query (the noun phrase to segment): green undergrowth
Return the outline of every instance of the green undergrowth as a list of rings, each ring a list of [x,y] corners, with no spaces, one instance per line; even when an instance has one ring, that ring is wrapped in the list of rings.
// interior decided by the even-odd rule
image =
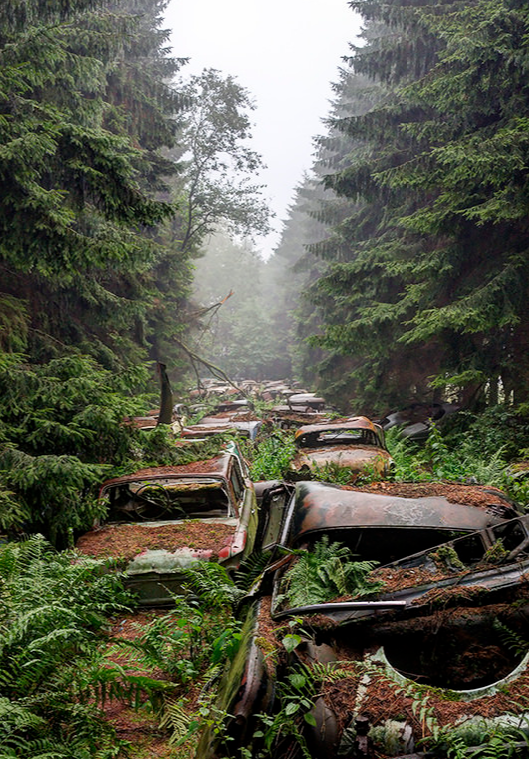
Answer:
[[[145,628],[140,638],[134,642],[121,642],[120,647],[133,647],[139,655],[140,666],[155,667],[168,674],[177,690],[165,698],[160,715],[160,727],[169,732],[169,743],[179,749],[178,755],[184,756],[196,742],[199,732],[207,727],[213,730],[220,730],[225,716],[217,707],[215,701],[217,684],[222,671],[237,655],[242,641],[242,624],[235,615],[236,606],[245,593],[228,575],[225,569],[216,563],[205,562],[185,570],[188,595],[174,598],[174,607],[165,615],[155,620]],[[198,695],[191,695],[194,688]]]
[[[276,428],[269,437],[255,444],[249,443],[245,445],[244,452],[250,463],[250,476],[254,481],[265,480],[281,479],[287,476],[291,460],[296,455],[296,447],[293,433]]]
[[[217,563],[207,563],[187,571],[189,595],[175,598],[173,609],[141,626],[137,639],[109,638],[110,619],[129,615],[136,605],[133,596],[124,590],[118,576],[105,571],[105,562],[88,559],[70,551],[58,552],[39,535],[22,542],[0,546],[0,756],[5,759],[112,759],[129,756],[132,747],[119,737],[102,710],[109,699],[120,699],[136,712],[139,723],[149,714],[154,718],[154,732],[167,736],[171,756],[187,757],[198,730],[206,724],[217,724],[221,718],[213,704],[214,686],[222,667],[234,657],[240,644],[241,627],[233,611],[243,593]]]
[[[199,444],[177,445],[169,427],[164,425],[149,431],[138,429],[128,421],[131,417],[143,414],[157,402],[157,398],[147,391],[151,366],[146,365],[111,373],[85,354],[75,353],[41,365],[27,364],[23,356],[2,354],[0,364],[0,530],[14,537],[23,533],[42,533],[58,547],[68,547],[72,534],[88,530],[95,520],[105,516],[105,507],[96,499],[103,480],[149,466],[186,464],[192,461],[210,458],[218,454],[226,440],[223,435]]]
[[[307,605],[324,603],[345,595],[364,596],[374,594],[381,590],[383,583],[371,581],[368,575],[379,563],[375,561],[355,561],[350,549],[337,542],[330,543],[328,536],[324,536],[321,540],[316,542],[310,551],[306,550],[295,551],[294,561],[286,572],[281,585],[281,593],[277,600],[278,605],[285,603],[291,608]]]
[[[473,421],[466,430],[460,428],[444,433],[435,425],[431,426],[427,440],[422,447],[401,436],[397,428],[390,429],[386,435],[387,445],[395,463],[393,479],[403,482],[423,482],[444,480],[463,483],[486,485],[499,488],[522,506],[529,505],[529,477],[517,476],[512,461],[525,456],[528,450],[521,447],[513,448],[506,440],[506,422],[490,413]],[[524,438],[517,435],[517,439],[520,444]],[[523,429],[529,429],[524,423]]]
[[[103,718],[99,705],[111,694],[133,697],[133,691],[148,689],[150,684],[123,680],[120,672],[107,666],[104,655],[108,615],[129,610],[132,600],[115,575],[101,572],[102,562],[76,558],[71,552],[56,553],[40,535],[23,542],[4,545],[0,549],[1,598],[0,609],[0,736],[1,756],[19,759],[74,759],[85,758],[112,759],[120,745],[113,730]]]
[[[402,436],[399,428],[391,428],[386,435],[387,445],[395,464],[390,478],[402,482],[428,482],[441,480],[498,487],[522,506],[529,504],[529,476],[521,465],[517,470],[515,461],[529,459],[529,414],[522,409],[515,412],[498,406],[479,415],[464,413],[457,415],[457,422],[442,429],[432,424],[425,444],[417,444]],[[246,443],[244,447],[245,456],[249,460],[252,479],[256,480],[288,478],[291,462],[297,451],[292,432],[275,429],[270,435],[258,443]],[[378,475],[369,467],[360,477],[347,468],[331,463],[321,468],[314,468],[310,475],[313,479],[340,485],[368,485],[377,481]]]

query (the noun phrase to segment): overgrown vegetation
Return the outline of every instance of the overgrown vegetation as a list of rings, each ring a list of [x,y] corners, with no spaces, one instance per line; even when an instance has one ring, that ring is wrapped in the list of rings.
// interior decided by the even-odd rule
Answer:
[[[246,451],[251,460],[250,473],[253,480],[281,479],[286,476],[290,463],[296,452],[296,447],[293,433],[276,429],[266,439],[254,446],[247,446]]]
[[[395,462],[393,478],[403,482],[414,482],[442,480],[480,484],[497,487],[503,490],[523,507],[529,503],[529,478],[517,475],[512,463],[526,454],[524,446],[528,428],[526,416],[511,414],[503,406],[489,410],[481,415],[463,416],[456,427],[445,434],[433,423],[426,442],[422,447],[401,436],[398,428],[389,429],[386,438],[388,448]]]
[[[304,759],[312,759],[312,754],[307,743],[305,732],[306,726],[316,727],[316,720],[314,714],[314,704],[324,684],[333,682],[350,676],[350,671],[340,668],[339,663],[329,665],[315,663],[311,666],[300,665],[279,684],[277,695],[280,707],[275,715],[259,714],[260,726],[254,733],[254,739],[264,747],[252,755],[258,758],[280,754],[284,751],[292,749],[292,738],[294,739]]]
[[[143,627],[137,640],[109,639],[110,616],[126,614],[136,607],[134,598],[124,590],[117,574],[105,572],[105,562],[80,558],[70,551],[56,552],[42,537],[36,536],[24,542],[8,544],[0,548],[1,605],[0,620],[0,755],[17,759],[77,759],[81,757],[103,759],[127,755],[127,748],[101,710],[107,700],[116,698],[137,707],[147,701],[174,742],[187,741],[206,720],[216,718],[208,686],[238,649],[241,627],[232,610],[241,593],[219,565],[207,563],[186,573],[192,595],[175,598],[175,607]],[[144,672],[164,672],[169,679],[153,679]],[[117,663],[113,656],[117,651],[123,664]],[[196,696],[188,697],[189,688]]]
[[[291,608],[307,605],[323,603],[347,595],[363,596],[378,592],[383,584],[369,580],[367,576],[378,565],[377,561],[355,561],[351,550],[337,542],[331,543],[326,535],[312,546],[310,550],[295,550],[295,557],[291,567],[286,571],[281,587],[281,594],[276,603],[281,604],[285,603]]]
[[[75,559],[71,552],[56,553],[42,537],[37,536],[21,543],[4,545],[0,549],[1,601],[0,611],[0,743],[2,756],[25,759],[48,756],[60,759],[97,756],[106,759],[114,758],[121,747],[112,728],[102,717],[99,705],[111,693],[130,694],[140,683],[123,683],[117,671],[107,668],[103,648],[110,614],[129,610],[132,600],[115,575],[105,573],[101,562]]]
[[[132,651],[135,665],[140,668],[155,668],[169,675],[173,687],[164,698],[160,712],[160,727],[170,732],[169,742],[176,745],[194,746],[197,732],[207,724],[221,724],[225,715],[217,714],[212,686],[237,652],[241,637],[241,623],[235,618],[234,607],[244,592],[237,587],[224,568],[215,563],[204,562],[198,567],[191,567],[184,571],[189,595],[174,597],[174,607],[165,615],[157,618],[143,628],[140,636],[135,641],[117,641],[117,651]]]

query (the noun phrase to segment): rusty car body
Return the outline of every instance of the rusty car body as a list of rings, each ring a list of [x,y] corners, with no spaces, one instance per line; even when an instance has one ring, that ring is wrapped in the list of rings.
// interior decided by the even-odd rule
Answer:
[[[356,693],[347,715],[331,699],[319,698],[312,709],[315,726],[307,732],[313,758],[328,758],[353,752],[354,757],[424,756],[419,748],[424,741],[424,727],[414,714],[413,699],[427,699],[439,726],[448,731],[470,750],[476,741],[476,728],[480,728],[483,740],[504,730],[506,745],[513,723],[523,727],[529,736],[527,700],[529,693],[529,648],[519,641],[529,640],[529,601],[526,576],[529,569],[529,516],[498,522],[488,527],[399,560],[372,572],[377,579],[386,580],[389,590],[380,590],[371,598],[353,598],[293,609],[271,610],[277,621],[294,615],[303,618],[306,632],[294,657],[297,662],[336,662],[338,658],[355,666],[347,687]],[[511,755],[522,756],[528,745],[520,730],[517,745],[510,745]],[[281,597],[281,575],[274,577],[274,597]]]
[[[517,516],[517,512],[508,503],[500,504],[491,495],[491,504],[481,508],[451,501],[443,496],[402,497],[395,495],[384,495],[313,481],[297,482],[282,521],[281,531],[277,538],[277,544],[289,548],[297,548],[309,545],[325,534],[349,547],[360,558],[374,559],[386,563],[445,542],[451,537],[460,537]]]
[[[214,420],[207,421],[203,420],[198,424],[186,426],[180,431],[180,437],[184,439],[198,441],[214,435],[231,434],[240,437],[255,441],[262,426],[262,421],[243,421],[226,419],[226,421]]]
[[[306,410],[305,407],[301,408],[292,407],[288,405],[283,404],[274,406],[269,413],[269,417],[273,423],[283,429],[297,429],[303,426],[330,423],[333,421],[328,413],[319,411]]]
[[[324,471],[331,465],[349,469],[354,477],[368,472],[380,477],[388,476],[393,462],[386,446],[382,428],[363,415],[343,421],[303,426],[296,431],[295,440],[298,450],[290,466],[291,470],[306,480],[314,470]]]
[[[309,411],[309,410],[316,411],[321,411],[325,408],[326,402],[324,398],[318,396],[314,393],[297,392],[287,397],[287,404],[291,409],[295,409]]]
[[[224,452],[211,459],[178,466],[148,468],[104,482],[99,495],[108,502],[108,518],[105,523],[80,538],[76,546],[83,552],[117,558],[124,556],[123,578],[126,585],[138,594],[140,604],[153,606],[171,603],[172,594],[181,591],[182,570],[201,560],[217,560],[229,569],[237,568],[243,558],[252,553],[258,529],[258,511],[255,492],[244,462],[234,443],[228,443]]]
[[[516,718],[512,718],[513,699],[508,689],[529,688],[529,652],[513,650],[512,640],[529,640],[529,516],[519,516],[509,504],[496,502],[478,507],[449,501],[442,497],[402,498],[372,494],[310,481],[297,483],[288,502],[278,504],[282,515],[275,556],[258,590],[250,592],[241,653],[221,688],[222,707],[232,716],[226,727],[227,744],[220,748],[211,733],[204,732],[197,757],[236,756],[241,746],[262,756],[299,756],[292,735],[279,737],[268,753],[263,750],[256,714],[274,714],[281,682],[305,681],[310,668],[342,668],[342,674],[328,686],[319,685],[309,711],[299,714],[297,726],[313,759],[334,759],[340,756],[369,759],[436,756],[444,754],[422,754],[421,743],[428,733],[413,701],[425,698],[429,705],[435,704],[437,721],[465,744],[472,747],[477,725],[493,733],[529,717],[521,698]],[[309,551],[322,536],[349,546],[358,560],[377,559],[383,566],[371,571],[372,579],[382,583],[371,594],[345,597],[301,607],[288,607],[284,585],[286,573],[300,550]],[[284,647],[281,642],[287,632],[296,632],[295,646]],[[269,483],[269,492],[277,491],[278,483]]]

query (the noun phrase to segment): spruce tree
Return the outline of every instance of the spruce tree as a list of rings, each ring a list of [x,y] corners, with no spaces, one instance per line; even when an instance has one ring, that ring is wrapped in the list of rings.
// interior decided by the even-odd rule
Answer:
[[[366,44],[350,56],[354,74],[367,76],[387,89],[384,100],[364,114],[354,114],[336,124],[351,141],[349,163],[327,177],[327,186],[360,206],[335,229],[345,242],[340,251],[327,244],[333,264],[318,285],[322,301],[331,305],[325,316],[326,328],[318,344],[353,364],[344,392],[371,407],[451,388],[466,403],[501,380],[506,397],[524,401],[529,391],[527,292],[529,271],[526,251],[528,198],[526,186],[528,91],[525,74],[527,9],[522,5],[499,0],[461,5],[455,2],[434,3],[405,0],[389,5],[362,0],[351,4],[367,21]],[[495,392],[489,391],[489,400],[495,402]]]

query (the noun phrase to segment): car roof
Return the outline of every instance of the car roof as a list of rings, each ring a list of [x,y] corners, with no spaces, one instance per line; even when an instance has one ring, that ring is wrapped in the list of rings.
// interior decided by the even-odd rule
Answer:
[[[187,464],[172,466],[151,467],[138,470],[130,474],[110,479],[103,483],[101,490],[102,492],[110,487],[125,484],[139,480],[147,480],[186,477],[184,478],[194,477],[198,478],[211,477],[218,477],[227,478],[231,459],[235,456],[227,452],[207,460],[191,462]]]
[[[306,425],[299,428],[296,432],[296,439],[302,435],[337,430],[369,430],[380,436],[382,431],[380,425],[374,423],[364,415],[357,417],[353,417],[343,421],[333,422],[311,425]]]
[[[303,481],[296,484],[295,493],[290,503],[281,542],[286,545],[291,545],[310,533],[338,529],[356,528],[439,529],[469,531],[477,531],[505,520],[479,507],[449,502],[444,496],[433,496],[414,498],[369,493],[312,481]]]

